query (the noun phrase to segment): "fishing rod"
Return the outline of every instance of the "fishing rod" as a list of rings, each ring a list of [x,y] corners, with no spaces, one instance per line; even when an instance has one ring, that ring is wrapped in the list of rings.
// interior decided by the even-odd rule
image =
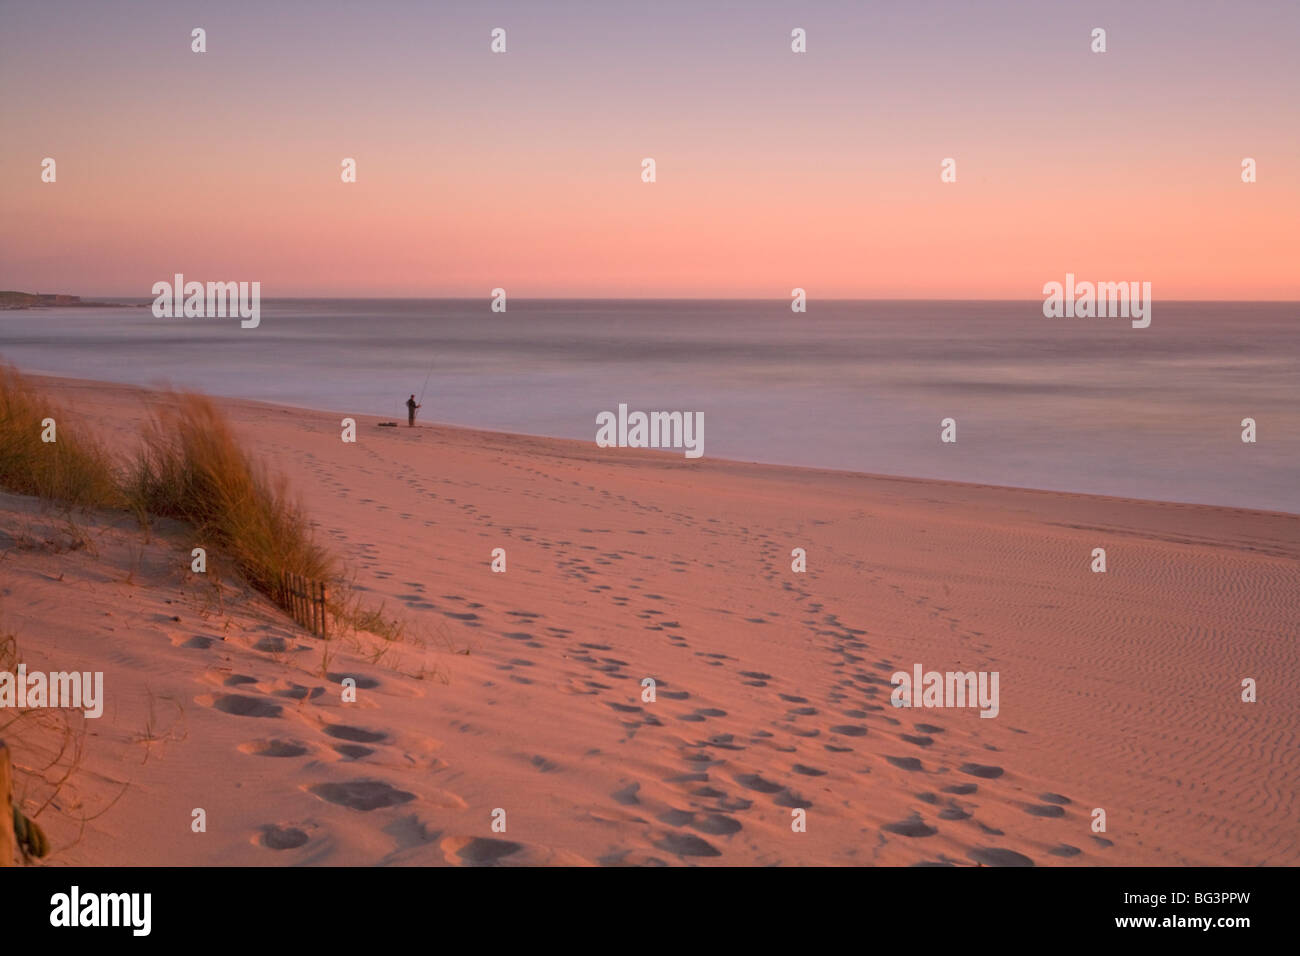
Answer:
[[[432,373],[434,367],[436,363],[436,356],[429,368],[429,370],[422,386],[418,402],[417,404],[422,404],[423,399],[427,385]]]

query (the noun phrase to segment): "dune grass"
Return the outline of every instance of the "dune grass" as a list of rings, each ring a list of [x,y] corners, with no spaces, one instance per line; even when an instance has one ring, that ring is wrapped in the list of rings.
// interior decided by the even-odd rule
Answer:
[[[336,578],[336,560],[315,541],[309,520],[300,504],[292,498],[283,477],[272,477],[243,452],[221,413],[207,397],[190,393],[173,393],[144,430],[143,445],[126,482],[126,494],[139,513],[176,518],[192,524],[201,537],[222,550],[255,588],[275,597],[284,572],[321,580]]]
[[[47,502],[85,508],[123,507],[126,503],[120,472],[108,451],[83,428],[78,428],[20,374],[10,366],[0,366],[0,487],[11,492],[38,497]],[[53,419],[53,442],[43,441],[42,434],[49,432],[48,419]]]
[[[191,525],[197,533],[196,543],[218,551],[246,581],[278,603],[282,603],[281,582],[287,573],[332,583],[330,608],[336,626],[376,634],[389,643],[406,639],[404,620],[365,606],[343,575],[337,558],[315,540],[310,519],[281,476],[274,476],[244,452],[221,411],[206,397],[194,393],[164,392],[154,417],[146,424],[135,460],[122,468],[104,446],[70,421],[40,390],[10,366],[0,366],[0,489],[33,496],[66,508],[118,508],[130,510],[146,528],[153,516],[177,519]],[[57,442],[41,441],[42,421],[56,419]]]

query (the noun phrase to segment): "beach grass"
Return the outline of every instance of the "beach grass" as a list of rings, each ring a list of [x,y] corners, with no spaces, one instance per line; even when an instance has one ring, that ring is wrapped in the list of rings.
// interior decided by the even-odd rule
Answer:
[[[168,390],[145,426],[133,460],[122,464],[79,423],[69,420],[38,387],[11,366],[0,366],[0,489],[35,497],[64,508],[130,510],[145,528],[153,517],[174,518],[194,527],[196,545],[216,550],[255,588],[279,603],[287,573],[331,584],[329,611],[338,625],[378,635],[390,643],[407,637],[404,619],[366,606],[345,579],[338,558],[316,540],[309,515],[290,491],[286,477],[273,474],[243,450],[224,414],[204,395]],[[56,442],[42,441],[47,419],[55,419]]]
[[[98,508],[123,507],[126,502],[121,483],[122,476],[111,454],[83,427],[78,427],[12,366],[0,366],[0,487],[11,492],[39,497],[45,501],[73,507]]]
[[[273,596],[286,572],[324,581],[336,577],[336,560],[314,538],[309,519],[299,502],[291,496],[285,478],[271,475],[243,451],[222,414],[207,397],[191,393],[168,393],[166,402],[145,427],[141,449],[127,479],[126,492],[139,513],[176,518],[192,525],[201,539],[222,550],[251,585]]]

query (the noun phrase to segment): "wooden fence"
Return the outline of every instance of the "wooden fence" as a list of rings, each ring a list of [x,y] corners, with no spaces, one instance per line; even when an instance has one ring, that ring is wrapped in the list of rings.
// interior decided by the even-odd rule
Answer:
[[[279,603],[296,622],[322,638],[328,638],[327,611],[327,594],[324,582],[309,579],[297,574],[285,573],[281,579]]]

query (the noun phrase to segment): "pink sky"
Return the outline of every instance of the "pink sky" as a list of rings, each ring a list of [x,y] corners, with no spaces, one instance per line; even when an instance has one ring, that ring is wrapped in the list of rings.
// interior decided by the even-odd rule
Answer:
[[[181,271],[191,278],[261,280],[264,295],[484,296],[501,285],[513,296],[785,296],[797,285],[814,297],[1039,298],[1043,283],[1073,272],[1082,279],[1151,281],[1156,298],[1300,299],[1300,139],[1297,5],[1054,4],[918,5],[671,4],[619,12],[613,4],[494,4],[451,13],[420,4],[363,5],[326,14],[307,4],[217,11],[204,4],[102,6],[8,5],[0,16],[0,84],[6,91],[0,152],[0,288],[146,297],[153,282]],[[489,53],[489,30],[507,27],[509,53]],[[1092,26],[1108,28],[1109,53],[1088,51]],[[808,54],[789,52],[790,27],[808,30]],[[189,30],[208,29],[208,53],[190,53]],[[957,183],[939,182],[940,160],[957,159]],[[342,158],[358,160],[358,183],[340,182]],[[58,183],[39,181],[44,156],[57,159]],[[1260,181],[1242,184],[1240,162],[1255,157]],[[658,182],[640,182],[641,158],[657,160]]]

